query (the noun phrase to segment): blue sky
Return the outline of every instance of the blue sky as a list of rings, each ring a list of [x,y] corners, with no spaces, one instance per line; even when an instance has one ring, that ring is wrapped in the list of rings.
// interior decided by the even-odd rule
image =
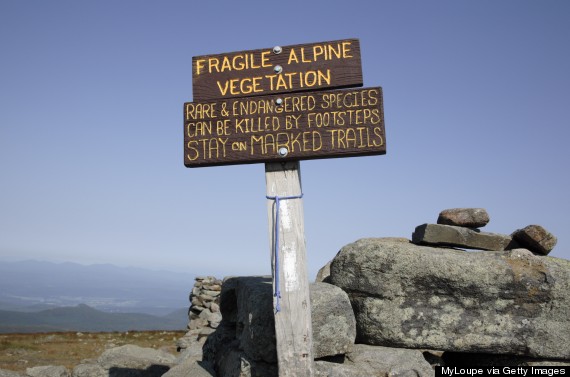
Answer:
[[[192,100],[192,56],[350,38],[360,38],[364,86],[383,86],[387,152],[384,156],[307,161],[301,162],[309,274],[310,278],[344,245],[363,237],[410,237],[416,225],[435,221],[441,209],[460,207],[484,207],[492,220],[483,230],[506,234],[530,224],[540,224],[559,238],[552,256],[570,259],[569,221],[570,103],[570,2],[562,0],[540,1],[321,1],[253,2],[129,1],[55,1],[0,1],[0,260],[35,259],[84,263],[102,263],[218,275],[271,274],[263,164],[189,169],[183,166],[183,103]]]

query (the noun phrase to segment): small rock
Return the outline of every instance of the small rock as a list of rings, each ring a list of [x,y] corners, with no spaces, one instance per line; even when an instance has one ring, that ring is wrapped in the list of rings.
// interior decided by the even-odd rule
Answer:
[[[210,306],[210,310],[214,313],[216,313],[220,312],[220,308],[218,303],[212,302]]]
[[[75,366],[72,373],[72,377],[108,377],[110,372],[106,370],[98,364],[80,364]]]
[[[220,295],[221,291],[212,290],[208,290],[204,289],[203,291],[202,289],[202,294],[212,297],[216,297]]]
[[[26,369],[26,374],[31,377],[68,377],[70,374],[68,370],[63,366],[38,366]]]
[[[547,255],[555,246],[557,242],[557,238],[551,233],[539,225],[530,225],[522,229],[517,230],[511,235],[520,245],[520,246],[528,249],[537,254]]]
[[[437,222],[437,224],[449,225],[473,228],[477,228],[485,226],[490,220],[489,216],[486,210],[482,208],[454,208],[452,209],[447,209],[440,212]]]

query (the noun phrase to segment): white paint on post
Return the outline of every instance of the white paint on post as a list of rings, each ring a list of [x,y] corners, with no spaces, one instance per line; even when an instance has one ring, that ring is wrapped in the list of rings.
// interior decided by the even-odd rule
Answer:
[[[298,291],[300,288],[299,279],[297,271],[297,263],[296,246],[294,242],[290,245],[284,245],[281,251],[283,254],[283,274],[285,281],[284,283],[286,292],[291,292]]]
[[[313,359],[313,348],[310,297],[306,263],[306,249],[304,232],[303,199],[283,199],[279,201],[279,223],[275,224],[276,206],[276,200],[268,200],[267,204],[269,224],[269,233],[274,289],[280,292],[280,311],[275,313],[275,321],[276,343],[279,373],[279,377],[311,377],[315,375]],[[285,163],[265,163],[266,181],[266,193],[268,197],[282,197],[297,196],[302,194],[299,166],[299,162],[289,162]],[[278,269],[274,257],[275,238],[276,224],[279,232]]]
[[[280,216],[281,226],[283,227],[284,231],[287,231],[291,229],[292,225],[292,223],[289,212],[289,208],[288,201],[284,200],[280,202]]]

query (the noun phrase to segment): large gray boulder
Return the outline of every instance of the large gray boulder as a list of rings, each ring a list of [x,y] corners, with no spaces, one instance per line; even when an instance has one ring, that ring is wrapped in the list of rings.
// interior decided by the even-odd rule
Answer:
[[[548,358],[570,359],[570,262],[562,259],[536,256],[526,249],[517,249],[506,252],[483,251],[475,252],[420,246],[391,239],[363,239],[343,247],[331,264],[331,282],[347,292],[355,312],[357,324],[357,342],[375,345],[455,351],[512,354]]]

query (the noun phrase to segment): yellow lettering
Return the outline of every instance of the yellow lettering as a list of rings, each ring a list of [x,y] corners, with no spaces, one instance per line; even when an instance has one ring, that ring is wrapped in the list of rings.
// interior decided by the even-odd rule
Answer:
[[[350,41],[346,41],[342,43],[342,57],[345,58],[351,58],[354,56],[350,55],[350,49],[351,43]]]
[[[231,70],[232,68],[229,58],[226,56],[225,55],[222,62],[222,66],[220,70],[222,72],[223,72],[227,70]]]
[[[276,90],[278,90],[282,88],[284,89],[288,89],[287,84],[287,83],[285,80],[283,75],[277,75],[277,81]]]
[[[229,79],[230,90],[230,94],[235,95],[240,94],[237,83],[240,80],[236,79],[231,79],[230,81]]]
[[[291,63],[294,59],[295,63],[297,63],[299,62],[295,52],[294,48],[291,48],[291,49],[288,60],[287,64],[291,64]]]
[[[186,156],[188,160],[192,161],[196,160],[199,156],[199,152],[198,149],[193,145],[198,145],[198,142],[196,141],[189,141],[187,145],[187,147],[192,154],[188,153]]]
[[[218,81],[216,82],[220,91],[220,93],[224,96],[226,95],[229,85],[229,83],[226,79],[224,86],[220,85],[220,82]]]
[[[240,89],[241,93],[246,94],[252,93],[253,89],[253,85],[251,83],[252,81],[253,80],[249,78],[245,78],[241,80],[240,85]],[[244,83],[249,82],[250,84],[246,84]]]
[[[253,83],[252,88],[253,86],[253,92],[261,92],[264,90],[259,86],[261,85],[260,80],[261,82],[262,77],[255,77],[252,79]]]
[[[217,72],[220,72],[219,67],[219,59],[215,58],[210,58],[208,61],[209,69],[209,73],[211,73],[213,72],[213,68],[215,68]]]
[[[205,60],[203,59],[200,59],[196,60],[196,75],[200,75],[200,72],[204,67]]]
[[[246,60],[245,60],[243,55],[238,55],[240,54],[236,55],[232,58],[232,67],[236,70],[243,70],[245,67],[246,69]],[[235,61],[240,60],[239,64]]]
[[[247,142],[239,142],[235,141],[237,142],[233,142],[231,146],[232,151],[247,151]]]
[[[375,127],[373,131],[376,136],[381,140],[378,142],[375,140],[373,140],[373,143],[376,147],[384,145],[384,140],[382,135],[382,131],[380,127]]]
[[[324,55],[326,50],[320,45],[317,45],[313,46],[313,52],[314,60],[317,61],[317,60],[320,55]],[[325,55],[325,59],[326,61],[326,57]]]
[[[306,63],[308,63],[312,61],[310,60],[306,60],[305,57],[305,49],[303,46],[301,49],[301,62]]]
[[[271,51],[265,51],[261,53],[261,66],[264,67],[269,67],[271,66],[268,55],[270,55]]]

